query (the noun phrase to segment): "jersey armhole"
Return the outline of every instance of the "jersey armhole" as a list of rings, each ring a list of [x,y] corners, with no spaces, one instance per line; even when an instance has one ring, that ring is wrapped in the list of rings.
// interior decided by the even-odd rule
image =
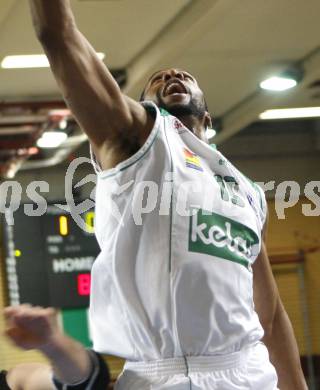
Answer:
[[[155,119],[154,125],[149,135],[144,143],[137,152],[132,155],[132,156],[116,165],[114,168],[103,170],[98,161],[95,155],[91,143],[90,146],[90,154],[91,162],[96,173],[100,178],[105,178],[113,176],[138,162],[149,150],[153,144],[158,134],[160,127],[160,119],[161,115],[159,110],[157,106],[152,102],[146,101],[141,103],[144,107]]]
[[[261,212],[261,217],[262,226],[264,227],[266,221],[267,215],[267,203],[264,191],[263,190],[256,182],[255,184],[256,188],[259,193],[260,206]]]

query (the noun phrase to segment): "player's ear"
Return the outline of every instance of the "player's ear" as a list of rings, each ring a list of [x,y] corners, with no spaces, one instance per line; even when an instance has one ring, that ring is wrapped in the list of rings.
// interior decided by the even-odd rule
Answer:
[[[207,110],[205,113],[204,122],[204,127],[207,128],[212,128],[213,124],[212,126],[212,119],[210,114]]]

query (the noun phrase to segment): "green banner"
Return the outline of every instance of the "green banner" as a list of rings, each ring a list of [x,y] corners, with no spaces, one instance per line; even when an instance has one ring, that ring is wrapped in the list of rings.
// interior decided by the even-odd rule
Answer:
[[[82,343],[86,347],[92,347],[92,342],[90,338],[90,335],[88,321],[88,308],[81,308],[79,309],[67,309],[61,310],[62,321],[63,325],[64,332],[71,337],[77,340]]]

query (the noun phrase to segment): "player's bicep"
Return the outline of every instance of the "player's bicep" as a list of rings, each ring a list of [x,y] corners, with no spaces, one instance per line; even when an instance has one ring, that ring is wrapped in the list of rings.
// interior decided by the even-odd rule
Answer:
[[[117,137],[121,137],[121,132],[130,129],[134,120],[132,114],[130,105],[109,71],[103,63],[98,57],[95,51],[85,38],[76,27],[72,27],[64,34],[63,38],[55,37],[41,40],[49,60],[51,67],[60,89],[72,112],[81,127],[88,135],[92,143],[100,145],[107,140],[111,143],[117,141]]]

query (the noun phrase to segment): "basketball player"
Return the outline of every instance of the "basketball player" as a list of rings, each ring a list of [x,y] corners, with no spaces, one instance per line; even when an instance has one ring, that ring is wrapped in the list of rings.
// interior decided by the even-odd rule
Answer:
[[[8,372],[2,371],[0,375],[0,390],[106,390],[110,379],[108,369],[101,356],[92,350],[87,350],[78,342],[63,333],[58,323],[58,314],[56,310],[49,308],[33,307],[29,305],[20,305],[6,308],[4,312],[6,323],[5,335],[18,347],[25,350],[37,349],[47,358],[51,365],[36,363],[25,363],[12,368]]]
[[[118,390],[170,389],[179,390],[248,390],[274,390],[279,386],[281,390],[306,389],[293,330],[282,304],[271,271],[264,243],[267,223],[267,208],[263,191],[243,175],[219,152],[208,145],[205,133],[211,122],[202,91],[194,77],[188,72],[174,68],[158,71],[148,80],[140,103],[124,95],[93,49],[77,28],[68,0],[30,0],[35,30],[49,59],[53,73],[68,105],[82,128],[89,137],[98,178],[96,201],[96,234],[101,250],[92,270],[92,290],[90,311],[95,349],[126,358],[127,362],[116,386]]]

